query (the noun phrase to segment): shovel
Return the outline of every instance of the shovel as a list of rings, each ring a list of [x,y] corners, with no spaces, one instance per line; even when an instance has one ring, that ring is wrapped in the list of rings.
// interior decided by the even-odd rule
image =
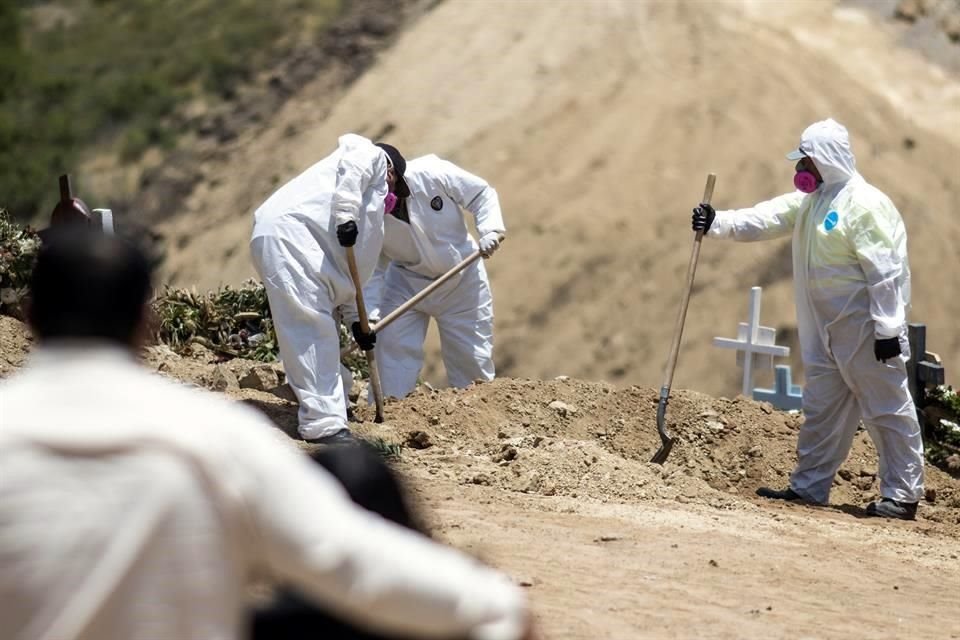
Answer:
[[[687,271],[686,284],[682,297],[680,310],[676,321],[670,353],[665,372],[663,383],[661,387],[657,412],[657,428],[661,441],[661,446],[651,459],[652,463],[663,464],[672,450],[675,440],[668,432],[666,428],[666,411],[675,368],[678,356],[689,300],[693,285],[701,245],[703,230],[696,232]],[[712,198],[715,183],[717,175],[710,173],[707,178],[702,203],[709,204]]]
[[[428,285],[374,325],[373,330],[377,332],[383,329],[412,308],[451,278],[482,257],[482,253],[478,249]],[[340,357],[342,358],[351,353],[357,346],[355,342],[341,348]],[[500,241],[503,242],[504,236],[500,234]]]
[[[369,333],[370,329],[363,298],[362,287],[354,253],[353,247],[345,247],[349,270],[355,287],[356,295],[356,304],[359,317],[360,327],[363,333]],[[380,423],[384,422],[383,396],[379,373],[375,360],[374,349],[365,352],[369,367],[370,380],[372,384],[376,408],[375,422]]]

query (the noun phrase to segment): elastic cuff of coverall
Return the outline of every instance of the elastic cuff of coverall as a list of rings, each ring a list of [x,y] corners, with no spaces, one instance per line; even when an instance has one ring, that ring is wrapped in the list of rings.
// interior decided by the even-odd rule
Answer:
[[[313,421],[308,424],[299,426],[298,431],[301,437],[305,440],[312,440],[329,436],[349,427],[346,421],[337,417],[332,417]]]
[[[724,238],[731,235],[733,227],[732,220],[727,212],[717,211],[714,219],[709,229],[704,235],[711,237]]]
[[[886,498],[905,503],[919,503],[924,496],[924,489],[921,487],[913,492],[912,492],[901,489],[894,489],[882,488],[880,492],[881,497]]]
[[[341,308],[341,321],[349,330],[355,322],[359,322],[359,314],[355,306],[346,306]],[[368,320],[372,325],[373,321],[368,318]]]
[[[875,338],[880,339],[886,339],[899,336],[903,330],[903,325],[899,325],[892,327],[887,326],[875,321],[874,326],[874,330]]]
[[[814,498],[809,492],[799,488],[792,483],[791,482],[790,488],[803,499],[803,500],[812,504],[821,505],[827,505],[829,501],[829,495],[822,500]]]
[[[336,226],[341,226],[340,225],[350,221],[358,222],[358,213],[355,211],[335,211],[334,215],[336,223]]]

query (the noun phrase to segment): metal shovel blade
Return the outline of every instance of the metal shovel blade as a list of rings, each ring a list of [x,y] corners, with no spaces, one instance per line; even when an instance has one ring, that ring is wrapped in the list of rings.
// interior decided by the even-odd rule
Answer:
[[[651,459],[651,462],[657,464],[663,464],[666,460],[672,450],[675,440],[666,430],[665,417],[669,394],[669,390],[665,388],[661,390],[657,413],[657,429],[662,443],[660,447]]]

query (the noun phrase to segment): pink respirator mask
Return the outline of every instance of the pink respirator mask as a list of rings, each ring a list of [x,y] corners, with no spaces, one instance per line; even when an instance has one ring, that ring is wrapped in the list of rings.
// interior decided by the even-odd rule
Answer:
[[[398,197],[392,192],[388,192],[384,199],[384,210],[385,214],[390,214],[394,209],[398,201]]]
[[[793,181],[796,189],[804,193],[809,194],[815,192],[819,185],[819,181],[813,173],[805,170],[796,171]]]

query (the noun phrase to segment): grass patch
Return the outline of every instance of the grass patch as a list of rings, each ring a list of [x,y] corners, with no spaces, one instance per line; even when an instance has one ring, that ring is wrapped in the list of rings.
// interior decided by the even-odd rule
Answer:
[[[403,451],[403,445],[389,442],[378,436],[373,438],[365,438],[364,440],[372,449],[375,452],[385,459],[399,459]]]
[[[113,146],[125,161],[134,161],[149,147],[169,148],[175,145],[179,129],[171,116],[180,105],[195,99],[216,101],[231,98],[239,85],[304,40],[314,39],[339,12],[344,0],[84,0],[65,1],[10,0],[0,3],[0,199],[19,219],[29,219],[53,204],[55,196],[50,187],[57,175],[69,172],[85,149],[105,142]]]

